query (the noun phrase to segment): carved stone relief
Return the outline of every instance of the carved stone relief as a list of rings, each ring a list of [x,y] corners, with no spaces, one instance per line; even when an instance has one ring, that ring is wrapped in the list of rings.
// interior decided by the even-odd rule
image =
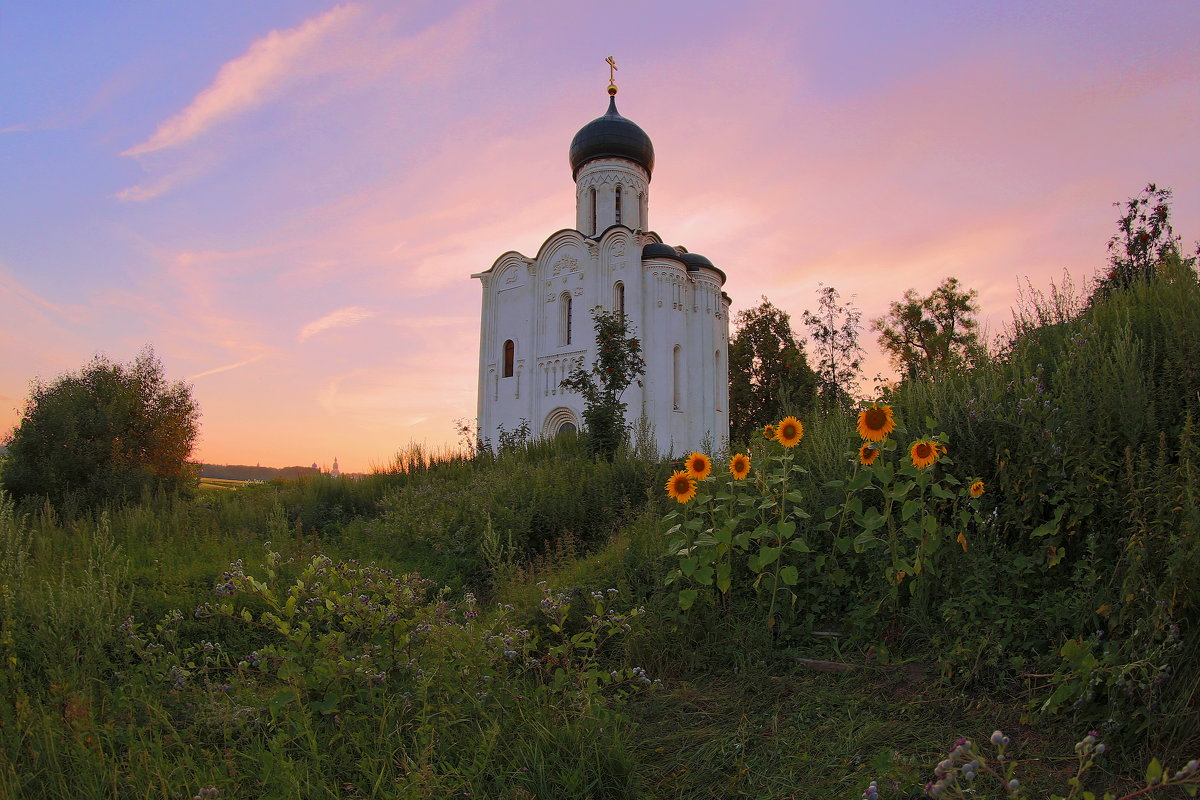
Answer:
[[[578,267],[578,260],[567,254],[562,254],[555,262],[552,268],[552,273],[556,276],[562,273],[575,271]]]

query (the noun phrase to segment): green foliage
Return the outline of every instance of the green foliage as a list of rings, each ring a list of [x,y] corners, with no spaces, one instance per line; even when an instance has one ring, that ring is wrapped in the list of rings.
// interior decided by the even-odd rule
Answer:
[[[819,361],[815,371],[819,382],[818,396],[826,408],[850,408],[857,392],[862,362],[865,352],[858,343],[861,313],[849,300],[845,304],[837,302],[840,295],[834,287],[822,285],[819,290],[818,313],[805,310],[803,320],[809,331]]]
[[[666,585],[679,583],[688,587],[678,590],[679,607],[688,612],[705,591],[718,600],[726,598],[735,585],[750,584],[764,606],[766,626],[775,627],[781,614],[793,619],[801,586],[798,562],[809,576],[811,564],[819,562],[824,566],[826,555],[815,552],[803,495],[794,488],[796,479],[806,471],[796,461],[794,449],[770,444],[755,449],[750,480],[729,474],[711,475],[700,482],[698,494],[682,511],[669,513],[665,521],[680,520],[668,532],[667,555],[678,559],[678,568],[667,574]],[[810,620],[820,609],[808,602],[799,608]]]
[[[1200,289],[1178,256],[1170,256],[1152,280],[1135,282],[1088,307],[1058,289],[1023,311],[1009,346],[994,360],[969,371],[905,383],[890,399],[904,418],[937,417],[954,442],[953,456],[962,473],[982,476],[989,490],[980,503],[989,524],[972,538],[965,568],[955,572],[934,618],[920,622],[947,675],[970,680],[1028,671],[1054,674],[1031,704],[1046,713],[1075,713],[1127,740],[1171,741],[1200,724],[1194,693],[1200,677],[1195,658],[1200,639],[1187,623],[1200,608],[1196,569],[1195,421],[1200,415]]]
[[[741,311],[735,320],[736,330],[730,340],[729,353],[731,442],[749,442],[763,425],[776,421],[787,414],[805,415],[813,406],[818,384],[817,377],[808,364],[801,342],[792,330],[789,315],[773,305],[766,297],[759,306]]]
[[[892,435],[870,446],[874,453],[871,464],[859,464],[849,480],[831,482],[845,493],[844,503],[825,509],[826,524],[822,528],[831,532],[836,549],[867,555],[867,562],[881,567],[885,585],[866,583],[867,595],[879,598],[873,605],[860,599],[859,614],[875,618],[886,605],[894,615],[904,599],[920,615],[928,614],[936,596],[955,584],[950,576],[963,568],[963,557],[976,530],[985,525],[979,514],[979,499],[986,487],[973,479],[960,480],[951,470],[955,463],[948,454],[949,436],[944,432],[932,434],[937,424],[927,419],[925,436],[914,438],[900,418]],[[917,448],[924,446],[933,454],[933,464],[918,466]],[[860,451],[857,461],[864,461]]]
[[[605,311],[598,305],[592,312],[595,330],[596,356],[589,371],[578,367],[574,368],[560,384],[563,389],[580,393],[585,400],[584,421],[590,452],[611,460],[627,437],[627,428],[625,420],[626,404],[620,400],[624,392],[632,382],[645,373],[645,362],[641,353],[641,346],[623,313]]]
[[[3,478],[5,487],[15,498],[46,497],[63,513],[73,516],[78,510],[128,502],[154,490],[172,492],[194,486],[196,476],[187,461],[198,432],[199,412],[188,385],[167,382],[161,364],[147,346],[131,364],[114,363],[99,355],[77,373],[66,373],[49,384],[35,381],[19,424],[11,436]]]
[[[985,354],[978,338],[976,316],[978,309],[976,290],[962,291],[956,278],[948,277],[927,296],[921,297],[912,288],[906,291],[901,301],[892,301],[888,314],[872,321],[872,329],[879,333],[879,344],[890,356],[895,367],[905,371],[911,378],[917,375],[938,376],[974,363]]]
[[[1151,182],[1135,197],[1114,205],[1125,209],[1118,221],[1118,232],[1109,240],[1108,249],[1110,254],[1108,271],[1096,278],[1090,303],[1107,298],[1114,290],[1127,288],[1134,283],[1148,281],[1172,258],[1181,258],[1180,237],[1174,234],[1170,221],[1170,189],[1160,189]],[[1194,259],[1187,259],[1185,265],[1194,273]]]

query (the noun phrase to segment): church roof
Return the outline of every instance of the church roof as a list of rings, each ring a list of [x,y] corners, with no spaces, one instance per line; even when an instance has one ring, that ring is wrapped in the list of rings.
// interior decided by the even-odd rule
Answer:
[[[615,104],[615,96],[611,96],[607,113],[591,121],[578,131],[571,143],[569,154],[573,175],[577,175],[581,167],[588,162],[600,158],[622,158],[636,162],[644,168],[648,174],[652,172],[654,161],[654,151],[650,138],[637,124],[619,114]]]

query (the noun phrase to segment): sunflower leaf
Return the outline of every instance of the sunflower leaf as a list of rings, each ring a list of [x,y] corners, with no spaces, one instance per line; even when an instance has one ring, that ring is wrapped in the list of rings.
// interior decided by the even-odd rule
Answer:
[[[692,589],[681,590],[679,594],[679,602],[681,609],[685,611],[689,610],[694,603],[698,595],[698,590]]]
[[[933,483],[930,488],[933,495],[940,499],[953,499],[955,495],[939,483]]]
[[[716,583],[717,587],[723,594],[728,593],[731,587],[731,566],[727,561],[718,565],[716,572]]]
[[[878,540],[873,536],[871,531],[862,531],[853,541],[855,552],[860,553],[864,552],[871,545],[877,543]]]
[[[847,489],[851,491],[860,490],[870,484],[872,476],[871,472],[863,470],[855,474],[848,484]]]

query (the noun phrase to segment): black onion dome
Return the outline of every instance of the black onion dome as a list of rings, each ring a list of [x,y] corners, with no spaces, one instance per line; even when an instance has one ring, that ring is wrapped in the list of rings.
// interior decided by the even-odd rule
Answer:
[[[677,261],[682,260],[675,248],[667,244],[651,242],[643,246],[642,255],[642,259],[657,258],[669,258]]]
[[[696,269],[700,267],[715,268],[711,261],[707,258],[699,254],[693,253],[686,253],[681,256],[682,261],[691,269]]]
[[[714,265],[710,260],[702,255],[695,253],[685,253],[680,257],[689,272],[695,272],[703,268],[710,270],[720,275],[721,283],[724,284],[726,277],[725,273]]]
[[[637,124],[619,114],[615,105],[615,97],[610,96],[610,104],[606,114],[591,121],[578,131],[570,144],[569,157],[574,177],[585,163],[600,158],[624,158],[640,164],[648,173],[652,172],[654,161],[653,146],[649,137]]]

